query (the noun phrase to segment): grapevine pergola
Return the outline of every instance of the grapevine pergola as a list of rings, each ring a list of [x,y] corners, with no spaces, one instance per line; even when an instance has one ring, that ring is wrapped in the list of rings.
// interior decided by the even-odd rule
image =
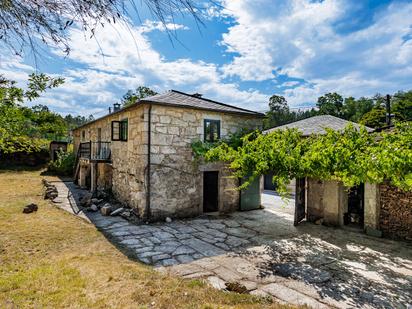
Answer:
[[[391,131],[370,133],[363,127],[357,129],[350,125],[342,131],[327,129],[325,135],[315,135],[304,138],[296,129],[278,130],[265,134],[254,132],[241,138],[240,146],[234,146],[227,142],[222,142],[207,149],[203,154],[206,161],[225,161],[233,171],[233,176],[246,179],[240,188],[248,186],[255,178],[268,173],[274,173],[273,181],[277,186],[279,191],[285,193],[286,187],[290,180],[296,178],[309,177],[324,180],[333,180],[341,182],[348,187],[367,182],[378,183],[389,181],[394,185],[404,190],[412,190],[412,122],[397,125]]]

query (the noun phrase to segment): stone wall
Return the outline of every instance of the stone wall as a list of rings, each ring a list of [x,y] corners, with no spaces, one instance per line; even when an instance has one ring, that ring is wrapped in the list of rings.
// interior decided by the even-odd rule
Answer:
[[[339,226],[343,226],[343,214],[347,212],[348,202],[348,198],[347,189],[340,182],[334,181],[323,181],[307,178],[307,220],[313,222],[321,218],[324,225]]]
[[[94,141],[98,141],[98,129],[101,128],[101,141],[107,141],[111,142],[111,159],[112,157],[111,170],[106,166],[104,169],[98,168],[98,181],[97,186],[102,185],[102,181],[108,183],[107,179],[101,180],[107,176],[99,174],[103,172],[108,172],[112,174],[112,191],[118,200],[123,203],[135,208],[142,214],[145,207],[146,197],[145,177],[147,162],[147,126],[148,106],[137,106],[125,110],[119,113],[116,113],[85,126],[74,131],[74,139],[75,151],[77,151],[80,142]],[[128,119],[128,141],[111,141],[111,122],[124,120]],[[82,130],[86,133],[83,139]]]
[[[246,116],[205,111],[193,109],[188,109],[160,106],[153,106],[152,113],[151,169],[152,173],[151,182],[151,210],[153,215],[160,218],[165,216],[182,217],[194,216],[203,213],[203,175],[202,170],[219,171],[219,211],[224,212],[237,209],[239,192],[234,190],[238,185],[236,180],[228,177],[230,172],[221,165],[201,167],[194,161],[191,144],[195,140],[204,140],[204,119],[221,120],[221,138],[227,137],[230,133],[234,133],[243,128],[256,128],[261,126],[262,120]]]
[[[406,239],[412,240],[412,192],[406,192],[401,190],[386,183],[379,185],[380,195],[380,204],[381,206],[379,219],[380,229],[386,237]]]
[[[161,219],[165,217],[189,217],[203,213],[203,178],[201,168],[197,162],[193,161],[191,143],[196,140],[203,140],[204,119],[216,119],[221,121],[221,138],[227,137],[229,134],[244,128],[252,129],[261,127],[262,120],[245,115],[223,114],[217,112],[167,106],[153,105],[151,114],[151,195],[150,195],[151,213],[154,219]],[[139,210],[139,213],[143,216],[146,203],[147,150],[148,151],[148,115],[149,115],[149,105],[133,107],[92,123],[74,131],[74,142],[76,151],[80,141],[97,141],[97,132],[100,127],[102,131],[102,141],[111,141],[112,163],[112,190],[119,201]],[[230,173],[222,164],[213,168],[219,172],[219,211],[224,212],[237,209],[239,203],[239,192],[234,190],[237,186],[236,180],[228,177]],[[111,141],[111,121],[128,119],[128,141]],[[98,174],[97,186],[102,182]],[[86,136],[82,139],[82,130]]]

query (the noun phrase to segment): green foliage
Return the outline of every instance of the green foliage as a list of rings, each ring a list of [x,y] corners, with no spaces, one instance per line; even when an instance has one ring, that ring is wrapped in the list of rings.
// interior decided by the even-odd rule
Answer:
[[[303,119],[316,115],[318,113],[314,109],[303,111],[297,110],[299,111],[292,111],[290,110],[286,100],[283,96],[273,95],[269,100],[269,110],[266,114],[266,117],[264,121],[264,128],[267,129]]]
[[[335,92],[333,93],[328,93],[318,98],[317,105],[320,114],[326,114],[330,115],[337,116],[337,117],[342,116],[343,110],[342,112],[343,106],[343,97],[339,94]]]
[[[257,131],[250,132],[250,130],[245,129],[241,129],[235,133],[229,134],[227,138],[218,141],[213,143],[199,140],[197,140],[191,143],[191,146],[195,159],[203,158],[206,154],[210,150],[219,146],[220,145],[227,145],[234,149],[238,149],[241,145],[242,147],[243,140],[247,135],[249,139],[255,138],[261,132]]]
[[[59,150],[57,153],[57,158],[55,161],[51,161],[48,166],[48,170],[59,175],[70,175],[72,174],[75,162],[75,156],[73,152],[74,151],[70,151],[64,152],[63,150]]]
[[[62,116],[49,110],[48,106],[42,105],[36,105],[30,108],[22,105],[25,101],[31,101],[39,97],[45,91],[59,86],[65,81],[61,78],[52,78],[44,74],[34,74],[29,75],[27,90],[17,87],[16,83],[7,79],[0,75],[0,154],[10,154],[18,152],[36,152],[48,147],[48,140],[64,137],[68,136],[68,124]]]
[[[368,133],[364,127],[358,130],[349,125],[343,132],[328,130],[325,135],[303,138],[297,130],[276,130],[268,134],[256,134],[251,138],[250,134],[243,137],[241,146],[236,149],[223,142],[210,149],[205,155],[205,161],[223,161],[228,163],[230,168],[234,171],[233,176],[247,179],[240,188],[245,188],[257,177],[269,173],[274,173],[273,181],[282,193],[286,193],[286,187],[290,180],[295,178],[308,177],[324,180],[337,180],[349,187],[365,182],[378,183],[386,180],[403,189],[412,189],[412,123],[399,124],[391,133]]]
[[[378,106],[380,107],[375,107],[371,110],[362,116],[359,122],[360,123],[364,125],[369,127],[376,128],[382,127],[386,125],[386,112],[385,108]]]
[[[125,107],[137,102],[137,101],[146,97],[152,96],[157,94],[158,93],[148,87],[142,86],[138,86],[135,91],[129,90],[127,92],[123,97],[121,101],[123,106]]]

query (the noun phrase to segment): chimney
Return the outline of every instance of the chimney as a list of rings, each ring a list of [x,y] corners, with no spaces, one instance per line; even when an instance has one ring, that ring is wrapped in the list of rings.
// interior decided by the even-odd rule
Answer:
[[[109,107],[108,110],[109,110],[109,114],[111,114],[111,107]]]
[[[115,112],[119,110],[120,110],[120,104],[118,103],[114,103],[113,106],[113,112]]]
[[[199,98],[203,97],[201,96],[203,95],[199,93],[195,93],[191,95],[194,97]]]
[[[386,96],[386,103],[385,101],[386,109],[386,123],[389,127],[391,124],[391,116],[392,118],[391,111],[391,104],[390,100],[391,98],[389,94],[387,95]]]

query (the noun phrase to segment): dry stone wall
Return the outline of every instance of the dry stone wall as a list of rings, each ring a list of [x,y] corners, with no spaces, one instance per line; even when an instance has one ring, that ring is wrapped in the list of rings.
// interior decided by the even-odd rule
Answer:
[[[407,239],[412,240],[412,192],[406,192],[399,189],[386,183],[380,185],[380,203],[381,207],[380,212],[380,229],[383,233],[384,236],[395,238]]]

